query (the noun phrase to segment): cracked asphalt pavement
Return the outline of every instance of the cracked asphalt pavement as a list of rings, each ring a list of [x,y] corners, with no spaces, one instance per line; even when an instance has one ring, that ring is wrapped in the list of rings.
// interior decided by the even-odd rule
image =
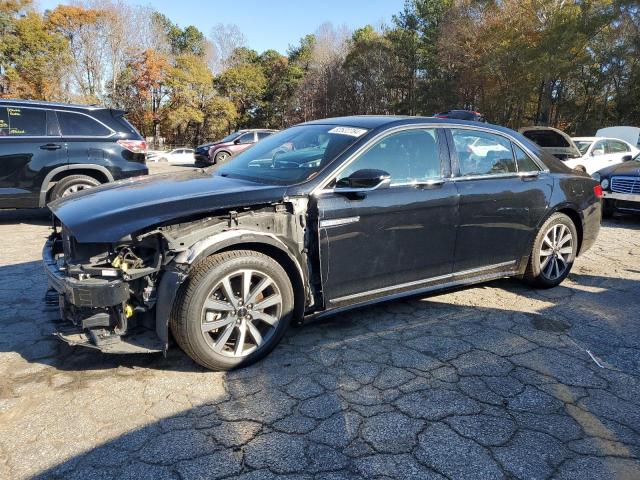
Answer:
[[[64,345],[52,337],[57,312],[44,304],[46,282],[39,259],[49,220],[39,212],[3,212],[0,221],[0,478],[137,479],[289,478],[304,479],[382,478],[457,479],[640,479],[640,218],[626,217],[605,222],[596,246],[577,260],[568,281],[554,290],[534,291],[514,280],[503,280],[442,295],[398,301],[345,314],[291,329],[280,346],[267,359],[252,367],[229,373],[204,372],[175,347],[167,355],[113,356]]]

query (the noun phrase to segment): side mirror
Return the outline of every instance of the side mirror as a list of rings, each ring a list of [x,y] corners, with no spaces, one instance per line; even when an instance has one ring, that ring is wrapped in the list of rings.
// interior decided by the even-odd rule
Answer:
[[[362,192],[371,191],[383,187],[389,186],[390,182],[390,174],[382,170],[372,169],[362,169],[354,172],[348,177],[339,179],[336,183],[335,190],[338,192]]]
[[[235,139],[233,143],[236,145],[240,144],[241,143],[239,138],[238,138],[236,139]]]
[[[634,158],[633,157],[632,155],[625,155],[622,157],[622,161],[625,162],[630,161]]]

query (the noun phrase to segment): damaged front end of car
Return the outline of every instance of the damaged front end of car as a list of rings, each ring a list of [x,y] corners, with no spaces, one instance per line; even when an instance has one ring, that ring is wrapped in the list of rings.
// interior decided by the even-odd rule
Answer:
[[[71,345],[79,345],[98,349],[106,353],[135,353],[166,352],[169,344],[169,322],[177,292],[194,264],[211,254],[238,246],[254,248],[276,257],[302,293],[296,300],[298,318],[302,319],[305,310],[318,304],[320,279],[309,278],[309,263],[318,259],[309,258],[310,245],[318,241],[307,227],[308,215],[306,197],[269,204],[244,208],[240,211],[228,210],[207,215],[198,215],[146,228],[125,237],[114,243],[80,243],[65,225],[55,217],[53,231],[43,249],[43,260],[50,286],[48,297],[51,303],[57,302],[62,320],[57,336]]]

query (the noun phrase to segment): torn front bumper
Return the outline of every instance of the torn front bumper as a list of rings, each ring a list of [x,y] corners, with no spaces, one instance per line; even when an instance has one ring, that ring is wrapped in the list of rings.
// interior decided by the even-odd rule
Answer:
[[[72,304],[78,307],[96,308],[120,305],[128,300],[129,292],[127,283],[119,279],[109,280],[93,278],[82,279],[82,280],[70,277],[65,274],[64,269],[57,261],[56,255],[61,247],[60,242],[49,238],[43,249],[43,262],[50,286],[64,297],[65,302]]]
[[[64,264],[59,260],[62,253],[62,241],[52,236],[46,242],[42,252],[44,269],[49,281],[50,288],[57,292],[60,316],[64,322],[55,334],[67,344],[83,346],[100,350],[106,353],[142,353],[159,352],[164,350],[164,343],[160,341],[154,331],[142,328],[132,331],[128,331],[122,308],[130,298],[129,285],[122,279],[87,278],[81,279],[68,276]]]

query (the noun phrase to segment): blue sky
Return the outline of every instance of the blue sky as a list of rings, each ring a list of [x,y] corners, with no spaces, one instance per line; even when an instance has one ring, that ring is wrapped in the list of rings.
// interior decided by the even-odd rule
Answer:
[[[207,35],[217,22],[236,24],[245,36],[249,47],[261,52],[272,47],[284,54],[289,44],[297,44],[301,37],[316,30],[319,25],[327,21],[337,26],[344,25],[353,29],[369,24],[377,25],[382,22],[390,23],[392,15],[399,12],[403,8],[404,0],[263,0],[211,0],[159,0],[154,2],[133,0],[127,0],[132,4],[151,5],[180,26],[194,25]],[[39,4],[42,9],[52,9],[63,0],[39,0]]]

